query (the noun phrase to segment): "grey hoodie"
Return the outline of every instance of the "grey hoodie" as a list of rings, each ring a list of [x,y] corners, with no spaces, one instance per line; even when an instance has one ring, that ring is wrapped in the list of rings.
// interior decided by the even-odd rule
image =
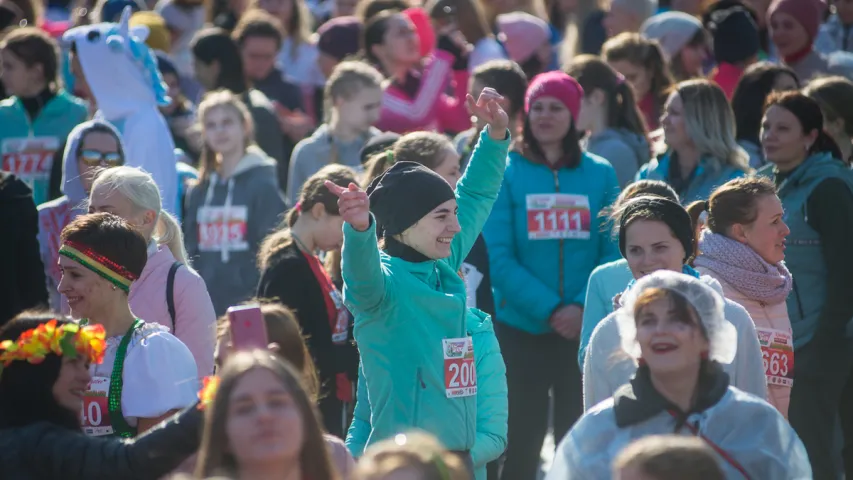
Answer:
[[[276,227],[285,208],[283,199],[279,191],[276,173],[276,163],[257,147],[251,146],[238,164],[230,179],[223,181],[213,174],[188,190],[186,201],[186,215],[183,226],[188,255],[193,261],[194,266],[207,285],[217,316],[224,314],[228,307],[235,305],[251,297],[259,280],[256,258],[259,247],[265,236]],[[224,215],[231,219],[226,229],[221,219]],[[226,230],[227,240],[223,241]]]
[[[590,137],[587,141],[586,150],[609,161],[615,170],[620,187],[623,188],[633,181],[635,175],[641,166],[649,161],[651,157],[648,141],[644,136],[622,129],[616,129],[610,128]]]

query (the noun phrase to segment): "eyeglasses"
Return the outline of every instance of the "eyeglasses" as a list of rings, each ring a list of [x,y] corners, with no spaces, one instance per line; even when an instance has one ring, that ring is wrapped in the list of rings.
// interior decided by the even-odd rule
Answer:
[[[102,152],[95,150],[82,150],[78,156],[78,158],[84,162],[88,166],[94,166],[105,165],[109,167],[122,166],[124,160],[122,155],[117,152]]]

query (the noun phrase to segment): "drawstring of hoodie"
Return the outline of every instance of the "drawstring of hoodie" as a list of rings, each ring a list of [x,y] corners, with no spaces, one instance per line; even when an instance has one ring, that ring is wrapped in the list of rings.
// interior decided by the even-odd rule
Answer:
[[[235,181],[233,175],[228,181],[227,192],[223,208],[222,219],[224,226],[224,234],[220,243],[221,263],[229,263],[230,259],[230,211],[232,203],[232,198]],[[211,175],[209,184],[206,193],[204,207],[209,206],[212,201],[215,186],[218,182],[218,176],[214,171]]]

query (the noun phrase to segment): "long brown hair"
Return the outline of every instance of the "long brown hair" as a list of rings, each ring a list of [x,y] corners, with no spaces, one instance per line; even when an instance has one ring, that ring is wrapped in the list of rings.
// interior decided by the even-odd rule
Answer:
[[[59,47],[56,41],[43,31],[34,26],[12,29],[0,42],[0,50],[7,50],[24,63],[27,67],[31,68],[36,65],[41,65],[44,79],[48,87],[55,91],[59,86],[58,70],[59,66]]]
[[[231,395],[243,377],[252,370],[263,369],[270,371],[281,383],[291,396],[302,417],[304,441],[299,458],[300,467],[304,477],[314,480],[335,480],[339,478],[331,462],[316,409],[302,384],[302,375],[283,360],[263,350],[256,350],[245,352],[239,352],[228,358],[220,376],[220,383],[213,402],[205,412],[205,426],[202,438],[196,470],[196,478],[204,478],[219,474],[235,474],[238,468],[237,462],[230,450],[226,426],[228,420]]]
[[[607,62],[626,61],[645,69],[651,74],[650,91],[655,101],[655,111],[658,115],[662,113],[671,88],[674,84],[659,44],[655,41],[647,39],[636,33],[624,32],[610,39],[603,45],[601,57]]]
[[[245,144],[247,148],[254,143],[254,125],[251,114],[246,106],[237,95],[228,90],[223,89],[208,93],[199,105],[198,110],[198,122],[204,134],[205,117],[211,111],[217,108],[227,108],[232,110],[241,120],[246,133]],[[199,180],[202,182],[208,180],[211,174],[216,171],[218,163],[217,158],[217,153],[210,148],[205,140],[200,157]]]

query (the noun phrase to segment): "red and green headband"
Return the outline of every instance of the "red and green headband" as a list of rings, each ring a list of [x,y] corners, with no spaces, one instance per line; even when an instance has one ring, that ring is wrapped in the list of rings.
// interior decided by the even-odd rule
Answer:
[[[69,258],[79,263],[113,284],[127,293],[132,282],[139,277],[119,264],[95,251],[90,247],[71,241],[65,241],[59,249],[59,254]]]

